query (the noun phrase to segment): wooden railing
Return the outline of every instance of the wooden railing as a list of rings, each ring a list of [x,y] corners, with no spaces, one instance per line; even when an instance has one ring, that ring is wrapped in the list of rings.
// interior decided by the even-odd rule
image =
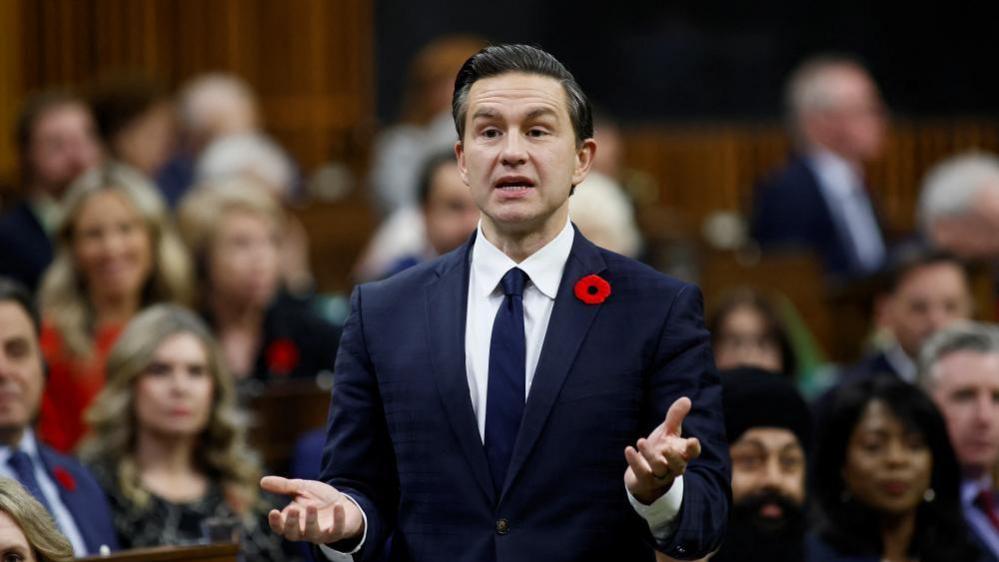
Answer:
[[[82,562],[170,562],[175,561],[182,562],[236,562],[238,558],[239,548],[237,544],[214,544],[202,546],[169,546],[128,550],[114,553],[107,555],[82,558],[76,559]]]
[[[266,125],[305,170],[311,170],[355,141],[359,131],[371,128],[374,113],[373,4],[370,0],[212,0],[5,0],[0,3],[0,32],[5,44],[0,53],[0,183],[10,185],[16,178],[16,161],[11,136],[14,119],[27,92],[52,87],[85,87],[101,76],[116,71],[142,71],[174,88],[194,75],[209,71],[229,71],[244,77],[259,94]]]

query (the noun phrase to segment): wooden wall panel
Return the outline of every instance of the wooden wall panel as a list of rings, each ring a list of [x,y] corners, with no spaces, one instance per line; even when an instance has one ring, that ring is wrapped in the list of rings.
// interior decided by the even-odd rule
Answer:
[[[626,136],[627,167],[645,171],[658,183],[660,204],[677,211],[687,235],[696,236],[705,218],[717,210],[735,211],[748,216],[752,200],[753,187],[759,180],[780,167],[787,158],[790,145],[780,125],[717,125],[698,127],[650,127],[631,131]],[[914,216],[921,180],[926,171],[942,159],[961,151],[979,149],[999,152],[999,123],[993,120],[957,119],[895,122],[889,133],[884,156],[868,168],[868,181],[892,229],[899,232],[908,231],[916,225]]]
[[[329,159],[333,149],[373,122],[372,0],[4,0],[0,9],[5,42],[14,46],[0,54],[0,76],[6,78],[0,100],[13,102],[0,106],[0,127],[11,121],[25,92],[56,86],[83,87],[103,74],[119,71],[142,71],[174,88],[196,74],[211,71],[232,71],[247,80],[259,94],[267,128],[290,150],[306,171]],[[13,155],[9,147],[0,143],[0,179],[13,177]]]
[[[24,85],[22,66],[22,0],[0,1],[0,37],[4,38],[5,45],[0,49],[0,187],[0,193],[10,190],[16,180],[17,166],[16,148],[13,137],[17,112],[23,95]]]

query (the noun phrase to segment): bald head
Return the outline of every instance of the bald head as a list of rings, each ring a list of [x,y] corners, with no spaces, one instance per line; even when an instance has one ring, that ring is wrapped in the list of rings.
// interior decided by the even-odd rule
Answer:
[[[249,85],[239,78],[233,75],[219,73],[203,75],[195,78],[184,87],[180,95],[180,114],[182,125],[193,141],[199,148],[222,136],[255,132],[259,125],[259,112],[255,95]]]
[[[802,150],[809,151],[819,149],[828,150],[854,163],[861,164],[879,156],[882,149],[885,128],[884,109],[878,88],[864,67],[854,60],[844,57],[823,56],[807,60],[792,74],[787,87],[787,108],[792,131]]]
[[[921,191],[918,214],[922,228],[934,245],[967,259],[994,259],[999,256],[999,157],[992,154],[977,152],[969,152],[952,156],[938,164],[926,174]]]

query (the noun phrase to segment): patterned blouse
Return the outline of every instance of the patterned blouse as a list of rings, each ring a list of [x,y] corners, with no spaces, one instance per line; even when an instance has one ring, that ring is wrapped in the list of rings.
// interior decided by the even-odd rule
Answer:
[[[114,469],[105,464],[96,464],[89,467],[108,498],[112,510],[114,526],[122,549],[151,547],[156,546],[205,544],[207,534],[213,532],[202,525],[210,518],[237,521],[238,519],[225,501],[222,486],[216,481],[211,482],[205,495],[197,500],[184,503],[173,503],[151,493],[149,503],[141,507],[124,495],[118,487]],[[267,511],[276,505],[273,497],[265,496],[250,516],[242,519],[240,538],[242,559],[248,561],[290,561],[298,559],[287,551],[283,539],[271,531],[267,522]]]

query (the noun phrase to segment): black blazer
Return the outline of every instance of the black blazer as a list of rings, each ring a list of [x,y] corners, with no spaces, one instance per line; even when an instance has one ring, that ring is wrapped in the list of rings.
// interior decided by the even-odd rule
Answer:
[[[822,192],[817,177],[804,158],[794,156],[786,167],[760,183],[755,190],[756,195],[751,221],[751,232],[754,239],[766,250],[776,250],[793,248],[811,250],[822,262],[827,274],[836,277],[852,277],[862,274],[862,269],[857,261],[850,236],[839,228]]]
[[[0,275],[9,277],[23,284],[33,293],[37,291],[43,274],[53,259],[53,244],[41,223],[27,203],[22,202],[0,217]]]

